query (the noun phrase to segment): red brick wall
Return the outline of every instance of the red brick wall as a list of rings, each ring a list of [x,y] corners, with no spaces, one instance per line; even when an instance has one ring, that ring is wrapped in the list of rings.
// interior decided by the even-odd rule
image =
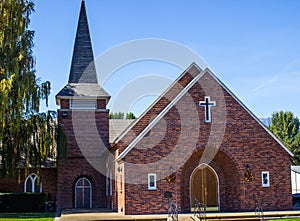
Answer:
[[[42,184],[42,191],[44,192],[48,192],[50,195],[50,199],[48,200],[55,201],[56,201],[57,183],[57,169],[55,168],[42,168],[41,171],[41,175],[40,173]]]
[[[167,213],[168,201],[164,196],[165,191],[173,191],[173,198],[177,200],[180,212],[190,212],[190,178],[194,169],[199,165],[201,159],[206,162],[217,172],[219,180],[220,206],[221,211],[252,211],[254,207],[254,195],[263,202],[263,210],[284,210],[292,208],[290,168],[290,156],[252,116],[224,89],[220,88],[218,84],[209,74],[205,74],[189,91],[157,124],[146,136],[150,136],[154,139],[148,139],[146,144],[141,141],[123,159],[125,163],[125,214]],[[120,150],[124,150],[127,146],[148,124],[170,101],[162,97],[139,121],[132,129],[132,133],[128,133],[117,145]],[[191,138],[197,137],[197,144],[192,144],[188,138],[186,140],[184,148],[193,148],[192,154],[188,156],[183,164],[175,157],[161,164],[155,164],[172,153],[179,141],[184,128]],[[210,96],[212,101],[217,101],[217,106],[211,108],[213,123],[204,123],[204,107],[199,107],[199,101],[203,100],[205,96]],[[188,111],[198,106],[196,115],[184,116],[186,121],[193,122],[198,117],[200,121],[199,130],[192,126],[187,129],[182,127],[182,106]],[[165,174],[170,167],[177,168],[177,182],[173,185],[168,184],[161,174]],[[147,183],[147,174],[155,172],[158,177],[157,190],[148,190]],[[220,137],[220,148],[211,160],[202,159],[205,148],[216,148]],[[261,171],[270,171],[270,188],[263,188],[261,184]],[[254,182],[246,183],[243,178],[246,169],[246,165],[250,166],[255,178]],[[186,74],[178,81],[185,86],[191,79],[191,74]],[[175,96],[180,87],[169,90],[166,96],[170,98]],[[167,132],[159,129],[166,124]],[[224,127],[224,135],[217,128]],[[147,167],[139,167],[139,164],[147,164]]]
[[[56,195],[57,187],[56,183],[57,179],[57,173],[56,168],[42,168],[40,172],[40,176],[42,184],[42,192],[46,192],[49,193],[49,200],[52,201],[56,201]],[[20,183],[14,178],[3,178],[0,174],[0,192],[24,192],[24,185],[26,177],[32,173],[38,174],[36,173],[38,172],[34,169],[30,169],[27,175],[25,177],[25,172],[24,168],[21,172],[21,176]]]
[[[70,107],[70,100],[68,99],[64,99],[60,100],[60,103],[61,109],[69,109]]]
[[[92,184],[92,204],[93,208],[107,208],[106,183],[106,171],[102,168],[106,168],[107,159],[106,154],[101,152],[101,147],[105,151],[109,146],[109,135],[108,110],[102,110],[58,110],[58,122],[63,125],[66,134],[68,138],[67,157],[66,162],[60,161],[58,168],[58,179],[57,183],[58,187],[57,198],[57,202],[58,208],[74,208],[75,204],[75,182],[81,177],[85,177],[89,179]],[[62,117],[62,112],[68,113],[66,117]],[[61,105],[68,102],[65,100],[61,100]],[[103,104],[103,101],[98,101],[98,106]],[[91,126],[94,125],[96,129]]]
[[[102,99],[98,99],[97,102],[97,108],[100,109],[106,109],[106,100]]]
[[[91,182],[92,186],[92,204],[93,208],[106,208],[107,204],[106,205],[105,186],[105,176],[100,173],[92,167],[90,165],[84,158],[68,158],[66,163],[62,166],[59,166],[58,171],[59,174],[57,184],[58,188],[57,197],[57,204],[58,208],[65,209],[75,208],[75,185],[78,179],[82,177],[86,177]]]

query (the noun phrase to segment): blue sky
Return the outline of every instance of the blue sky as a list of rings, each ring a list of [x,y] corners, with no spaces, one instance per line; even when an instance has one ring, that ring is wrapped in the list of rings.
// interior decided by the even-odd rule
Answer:
[[[199,54],[209,65],[213,71],[240,99],[257,117],[266,117],[271,115],[274,111],[289,110],[300,116],[300,104],[299,100],[300,92],[300,1],[294,0],[241,0],[215,1],[188,0],[184,1],[166,0],[86,0],[87,10],[95,57],[124,42],[145,38],[153,38],[169,40],[184,45]],[[31,18],[31,29],[35,30],[35,50],[37,75],[43,80],[50,80],[52,84],[52,91],[49,108],[56,109],[55,100],[55,94],[67,83],[72,55],[77,23],[81,0],[43,0],[35,2],[35,12]],[[169,64],[152,61],[145,61],[131,64],[121,68],[102,86],[113,96],[109,107],[113,109],[114,99],[124,85],[146,75],[164,76],[169,80],[166,84],[180,75],[182,70]],[[138,115],[149,105],[156,95],[150,93],[132,104],[131,110]]]

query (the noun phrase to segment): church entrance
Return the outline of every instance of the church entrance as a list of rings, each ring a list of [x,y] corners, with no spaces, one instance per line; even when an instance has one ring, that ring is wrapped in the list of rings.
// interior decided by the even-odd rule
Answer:
[[[75,187],[75,208],[92,208],[92,186],[90,182],[87,178],[82,177],[76,182]]]
[[[216,173],[213,169],[213,168],[206,164],[201,164],[194,170],[191,176],[190,181],[191,193],[190,191],[191,207],[191,211],[194,211],[196,207],[197,203],[201,203],[202,205],[206,205],[207,211],[218,211],[219,209],[219,187],[218,178]]]

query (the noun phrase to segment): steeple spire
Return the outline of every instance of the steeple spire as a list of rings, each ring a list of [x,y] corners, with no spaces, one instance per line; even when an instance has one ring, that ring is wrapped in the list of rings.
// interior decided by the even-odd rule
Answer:
[[[68,83],[98,83],[96,70],[95,67],[93,51],[91,41],[89,29],[87,16],[86,12],[85,1],[83,0],[81,4],[80,14],[79,17],[76,36],[72,60],[71,68]]]
[[[62,99],[70,99],[74,100],[79,99],[81,100],[86,99],[88,100],[93,99],[105,99],[107,104],[111,96],[98,84],[97,75],[94,61],[94,57],[92,47],[87,18],[85,5],[85,1],[83,0],[81,4],[81,8],[79,17],[77,30],[74,48],[68,84],[56,95],[56,102],[59,106]],[[65,105],[64,108],[68,108]]]

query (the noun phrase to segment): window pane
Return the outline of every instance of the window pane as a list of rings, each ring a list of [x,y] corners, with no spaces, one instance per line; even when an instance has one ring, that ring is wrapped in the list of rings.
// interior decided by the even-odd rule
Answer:
[[[84,208],[90,208],[90,189],[89,188],[85,188],[84,193]]]
[[[36,178],[35,183],[35,188],[34,192],[36,193],[40,193],[40,184],[39,186]]]
[[[32,192],[32,182],[30,178],[30,176],[27,180],[26,185],[26,192]]]
[[[76,201],[77,205],[76,203],[76,208],[83,208],[83,202],[82,198],[83,194],[82,188],[76,188]]]
[[[83,180],[83,184],[85,187],[89,187],[90,186],[88,180],[86,179]]]
[[[150,187],[154,187],[155,186],[154,181],[155,183],[154,179],[154,176],[152,174],[150,177]]]

